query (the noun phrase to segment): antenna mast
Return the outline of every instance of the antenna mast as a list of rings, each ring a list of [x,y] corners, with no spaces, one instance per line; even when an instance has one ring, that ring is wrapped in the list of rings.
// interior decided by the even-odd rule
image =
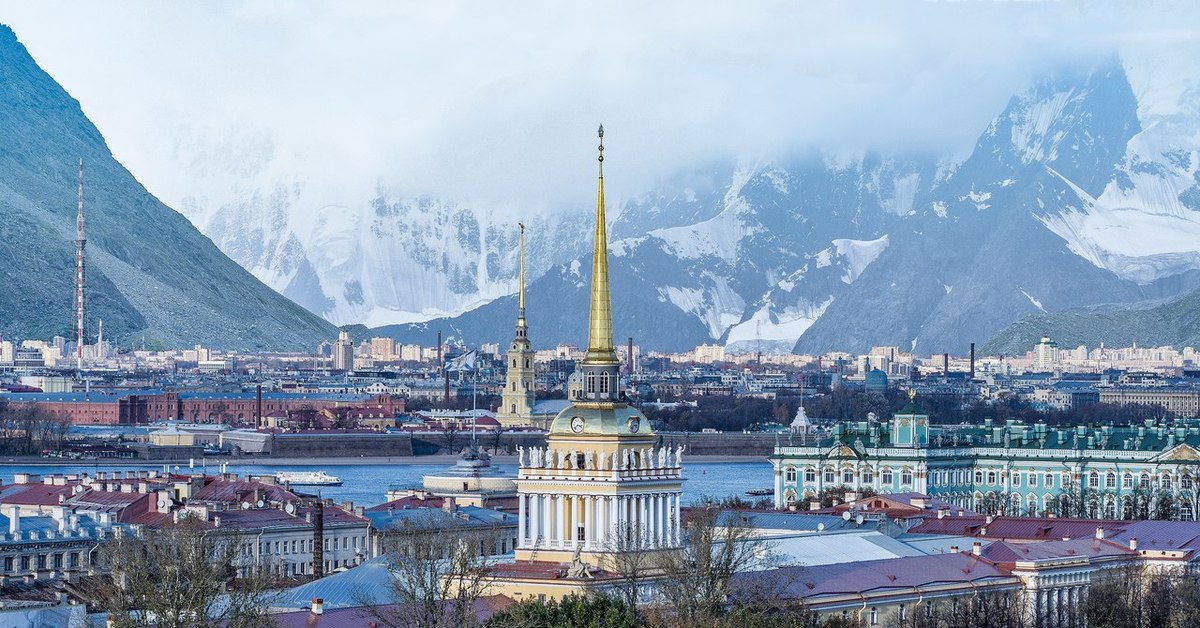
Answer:
[[[83,362],[83,350],[85,343],[85,270],[84,252],[85,248],[83,196],[84,192],[83,169],[83,161],[80,157],[78,171],[78,194],[76,248],[75,293],[76,335],[77,369],[81,371]]]

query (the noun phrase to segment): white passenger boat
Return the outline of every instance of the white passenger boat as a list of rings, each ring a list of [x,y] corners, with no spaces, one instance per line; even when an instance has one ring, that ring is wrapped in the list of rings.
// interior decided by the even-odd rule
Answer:
[[[300,486],[341,486],[343,482],[340,478],[328,474],[323,471],[283,471],[275,473],[277,481]]]

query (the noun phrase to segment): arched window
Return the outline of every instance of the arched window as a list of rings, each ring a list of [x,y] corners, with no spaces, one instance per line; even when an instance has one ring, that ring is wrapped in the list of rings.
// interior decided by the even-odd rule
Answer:
[[[586,392],[590,394],[595,392],[596,390],[595,373],[588,372],[586,376]]]
[[[873,482],[873,474],[870,468],[864,468],[861,473],[862,483],[868,485]]]
[[[1091,472],[1088,477],[1088,484],[1089,488],[1099,488],[1099,475],[1095,472]]]
[[[974,474],[974,482],[977,484],[983,484],[983,472],[977,469]]]
[[[901,475],[901,484],[904,486],[910,486],[913,482],[913,478],[912,471],[908,469],[903,469]]]
[[[517,366],[517,362],[516,358],[513,358],[512,361],[512,368],[516,368]]]
[[[824,471],[824,482],[827,484],[833,484],[835,481],[835,470],[831,467],[827,467]]]
[[[1143,473],[1139,479],[1139,488],[1146,490],[1150,489],[1150,477],[1147,473]]]
[[[1112,472],[1108,472],[1105,477],[1105,488],[1116,488],[1116,474]]]
[[[1018,472],[1012,472],[1010,475],[1011,486],[1018,489],[1021,485],[1021,474]]]
[[[997,483],[996,478],[997,480],[996,471],[987,471],[987,485],[994,485]]]
[[[1127,489],[1133,489],[1133,477],[1131,473],[1127,472],[1122,476],[1122,488]]]
[[[600,393],[609,393],[609,380],[610,378],[608,373],[602,373],[600,376]]]
[[[811,484],[816,482],[816,471],[811,467],[805,468],[804,477],[806,483]]]
[[[880,477],[881,479],[881,485],[884,487],[892,487],[894,480],[893,470],[886,468],[881,471]]]
[[[1161,487],[1165,490],[1172,490],[1172,479],[1169,473],[1164,473],[1161,478]]]
[[[1044,477],[1044,486],[1047,488],[1053,488],[1054,481],[1054,477],[1053,473],[1047,472]]]
[[[848,485],[853,484],[854,478],[854,474],[853,469],[849,468],[844,468],[842,474],[842,483]]]
[[[784,476],[785,482],[790,483],[795,483],[797,475],[794,467],[789,467],[785,468]]]
[[[530,368],[530,359],[528,358],[526,358],[524,362],[525,362],[525,368]]]

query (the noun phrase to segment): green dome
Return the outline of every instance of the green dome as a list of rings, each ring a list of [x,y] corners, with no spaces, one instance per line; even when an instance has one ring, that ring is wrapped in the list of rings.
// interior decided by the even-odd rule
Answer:
[[[654,434],[647,419],[637,408],[623,404],[605,405],[600,407],[580,406],[573,404],[559,412],[551,423],[549,433],[555,436],[603,435],[644,436]],[[581,427],[576,431],[576,424]]]

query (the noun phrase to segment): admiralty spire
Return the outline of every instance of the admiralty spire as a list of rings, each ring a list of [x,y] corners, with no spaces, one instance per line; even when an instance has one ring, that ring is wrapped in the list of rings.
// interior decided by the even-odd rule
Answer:
[[[517,483],[519,495],[517,561],[530,564],[511,574],[498,566],[494,572],[504,585],[500,588],[555,596],[583,592],[604,582],[593,578],[595,569],[614,569],[616,556],[629,551],[674,552],[680,545],[682,447],[662,447],[644,415],[626,402],[620,390],[619,363],[614,349],[603,186],[603,131],[600,127],[600,163],[595,220],[587,354],[577,367],[582,383],[550,424],[546,446],[521,450]],[[571,561],[567,576],[558,575],[558,565]],[[543,567],[547,578],[538,575]]]

